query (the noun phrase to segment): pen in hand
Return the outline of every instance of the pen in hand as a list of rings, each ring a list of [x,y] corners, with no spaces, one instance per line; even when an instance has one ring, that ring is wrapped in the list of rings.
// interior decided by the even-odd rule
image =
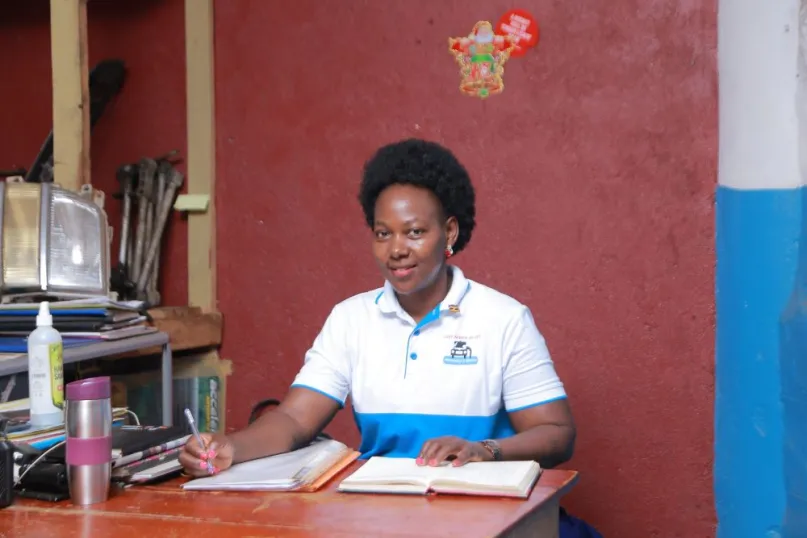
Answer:
[[[192,414],[190,410],[186,408],[184,412],[192,432],[196,439],[200,447],[205,452],[207,448],[203,440],[197,427],[194,419]],[[212,464],[209,459],[206,459],[206,465],[207,471],[210,475],[214,473],[214,469]]]

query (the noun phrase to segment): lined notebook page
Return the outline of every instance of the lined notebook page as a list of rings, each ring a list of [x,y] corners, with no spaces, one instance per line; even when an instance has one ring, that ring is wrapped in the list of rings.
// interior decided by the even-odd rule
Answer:
[[[526,475],[530,474],[531,470],[536,464],[531,461],[485,462],[473,462],[457,467],[447,464],[438,467],[418,466],[412,458],[397,458],[373,457],[344,481],[348,483],[381,483],[409,478],[417,479],[425,484],[443,480],[447,480],[492,487],[501,486],[518,488]]]
[[[459,467],[446,467],[440,469],[439,479],[464,482],[482,486],[520,488],[523,480],[537,464],[531,461],[509,461],[505,462],[472,462]]]
[[[369,459],[362,467],[345,479],[347,483],[363,482],[381,483],[404,479],[414,479],[424,484],[428,483],[438,469],[430,467],[418,466],[412,458],[394,458],[374,456]]]

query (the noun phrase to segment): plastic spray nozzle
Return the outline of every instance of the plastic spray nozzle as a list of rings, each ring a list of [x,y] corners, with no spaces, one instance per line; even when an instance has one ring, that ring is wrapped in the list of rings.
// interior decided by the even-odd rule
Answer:
[[[37,314],[36,323],[37,327],[42,326],[52,326],[52,316],[49,309],[49,304],[46,300],[42,302],[40,302],[38,316]]]

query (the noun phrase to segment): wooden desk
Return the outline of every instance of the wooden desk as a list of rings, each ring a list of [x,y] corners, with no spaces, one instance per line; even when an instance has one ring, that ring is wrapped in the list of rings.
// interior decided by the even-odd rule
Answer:
[[[140,538],[145,535],[160,538],[175,538],[358,537],[490,537],[497,536],[543,538],[556,538],[558,534],[558,509],[561,496],[570,490],[578,478],[575,471],[545,470],[528,500],[437,495],[421,496],[351,494],[335,492],[336,485],[361,463],[356,463],[317,493],[203,492],[186,492],[179,488],[180,479],[154,486],[142,486],[116,491],[107,502],[83,508],[73,506],[69,502],[51,503],[17,498],[13,506],[0,511],[0,538]]]

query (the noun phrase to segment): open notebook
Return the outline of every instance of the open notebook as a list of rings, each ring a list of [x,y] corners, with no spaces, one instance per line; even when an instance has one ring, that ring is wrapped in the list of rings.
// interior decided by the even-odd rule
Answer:
[[[252,491],[315,491],[357,458],[360,454],[337,441],[324,439],[313,443],[306,447],[290,452],[237,464],[217,475],[194,479],[182,485],[185,490],[229,490]]]
[[[435,467],[418,466],[412,458],[401,458],[372,457],[363,466],[340,483],[338,492],[389,493],[425,494],[429,491],[446,494],[477,495],[527,498],[531,491],[541,471],[539,464],[533,461],[473,462],[457,467],[447,464]]]

